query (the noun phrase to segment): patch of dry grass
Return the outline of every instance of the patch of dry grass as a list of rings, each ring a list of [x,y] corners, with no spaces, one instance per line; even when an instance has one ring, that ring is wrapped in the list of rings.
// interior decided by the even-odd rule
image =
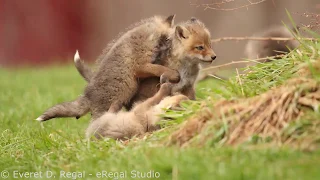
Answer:
[[[284,85],[257,96],[245,99],[232,100],[232,101],[225,100],[215,103],[212,108],[209,106],[200,111],[189,120],[177,131],[171,136],[171,143],[183,146],[188,145],[188,142],[196,136],[201,136],[201,132],[209,126],[220,126],[225,123],[228,127],[222,138],[226,144],[234,145],[242,143],[251,137],[257,134],[263,138],[271,137],[274,141],[284,143],[291,138],[290,137],[282,138],[282,132],[284,128],[288,127],[289,123],[297,119],[303,115],[305,111],[317,111],[320,103],[320,84],[315,80],[308,78],[294,78]],[[206,135],[201,137],[201,142],[205,142],[210,136]]]

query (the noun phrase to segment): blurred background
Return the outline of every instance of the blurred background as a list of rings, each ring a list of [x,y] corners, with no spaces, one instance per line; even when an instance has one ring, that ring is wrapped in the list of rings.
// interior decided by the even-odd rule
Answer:
[[[291,13],[296,23],[308,23],[308,19],[300,14],[307,12],[319,12],[319,0],[267,0],[264,2],[244,8],[228,11],[216,10],[208,9],[204,10],[204,6],[196,6],[191,4],[202,4],[215,2],[216,1],[156,0],[119,0],[115,1],[107,0],[31,0],[27,1],[15,0],[0,0],[0,67],[39,66],[51,64],[59,64],[72,63],[72,59],[76,49],[79,49],[81,57],[87,62],[94,62],[109,41],[131,24],[145,18],[155,15],[166,15],[177,14],[175,23],[186,20],[193,16],[198,18],[203,21],[212,33],[212,38],[228,37],[233,36],[249,36],[270,26],[285,23],[290,23],[285,10],[288,9]],[[244,48],[246,41],[224,41],[213,44],[214,49],[218,57],[215,63],[220,64],[232,61],[239,60],[244,57]],[[248,0],[232,0],[228,4],[229,7],[239,7],[245,4],[248,4]]]

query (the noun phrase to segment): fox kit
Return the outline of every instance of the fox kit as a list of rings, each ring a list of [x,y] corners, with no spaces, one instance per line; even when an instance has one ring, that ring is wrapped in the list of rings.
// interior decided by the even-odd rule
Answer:
[[[194,84],[199,72],[199,63],[210,63],[217,58],[211,46],[211,40],[210,33],[203,23],[199,20],[195,18],[192,18],[188,21],[180,24],[175,27],[175,31],[167,36],[163,34],[160,38],[153,59],[153,63],[165,66],[178,71],[180,75],[180,81],[173,88],[173,92],[180,92],[191,99],[195,99]],[[144,100],[154,95],[159,89],[158,85],[159,81],[159,77],[150,77],[140,81],[139,89],[131,101],[126,107],[130,109],[135,102]],[[90,79],[90,74],[93,72],[81,73],[87,69],[81,61],[77,61],[76,66],[81,75],[86,79]]]
[[[189,99],[186,96],[182,95],[169,96],[172,90],[172,84],[168,83],[161,84],[161,86],[159,91],[152,97],[141,103],[136,104],[134,108],[130,112],[125,112],[111,113],[107,112],[97,119],[90,124],[86,131],[86,136],[89,138],[93,136],[97,138],[107,137],[119,140],[124,140],[131,137],[144,134],[146,132],[150,132],[156,130],[160,128],[157,124],[161,119],[159,115],[163,114],[164,110],[168,108],[177,107],[181,101]]]
[[[269,40],[261,41],[249,40],[245,48],[245,54],[248,59],[255,59],[262,58],[279,55],[290,52],[290,50],[292,50],[299,46],[299,42],[297,40],[281,41],[277,42],[279,41]],[[282,26],[274,26],[263,32],[259,33],[253,36],[260,37],[273,37],[288,38],[292,38],[294,37],[291,33],[286,27]],[[267,62],[271,60],[269,60],[264,61]]]
[[[44,121],[58,117],[76,117],[78,118],[90,111],[92,115],[92,119],[99,117],[106,111],[112,112],[116,112],[120,110],[122,106],[128,103],[136,92],[138,88],[138,78],[145,78],[154,76],[159,77],[164,74],[173,82],[179,81],[179,72],[157,64],[152,64],[152,57],[159,39],[162,34],[169,34],[174,31],[173,26],[174,15],[165,18],[157,16],[142,21],[134,26],[112,43],[108,45],[106,49],[98,59],[99,66],[96,72],[90,75],[90,80],[84,91],[83,95],[74,101],[62,103],[54,106],[50,108],[39,117],[36,119],[39,121]],[[79,57],[76,53],[75,61],[79,60]]]
[[[279,55],[286,53],[290,52],[289,51],[294,49],[299,46],[299,42],[295,40],[284,41],[264,40],[263,41],[259,40],[249,40],[245,47],[245,51],[244,53],[247,59],[256,59]],[[292,38],[294,37],[291,33],[286,27],[282,26],[275,26],[265,30],[267,31],[260,32],[254,35],[254,37],[262,37],[267,38],[271,37],[288,38]],[[219,76],[213,72],[205,72],[201,72],[197,80],[198,81],[200,81],[208,77],[208,73],[212,75],[216,76],[216,78],[225,80],[226,78]],[[251,62],[246,65],[252,66],[251,65],[256,65],[256,62]],[[294,27],[291,31],[296,32],[295,28]],[[267,59],[263,62],[268,62],[271,61]]]
[[[176,27],[175,33],[170,35],[168,38],[168,42],[164,45],[166,47],[165,50],[158,52],[166,55],[158,55],[163,60],[158,63],[165,66],[178,71],[180,75],[180,82],[174,85],[172,91],[175,92],[179,92],[187,96],[194,101],[195,97],[194,84],[199,72],[199,66],[200,62],[205,63],[210,63],[216,59],[216,55],[212,49],[211,44],[211,37],[210,33],[203,23],[199,20],[195,18],[192,18],[186,22],[180,23]],[[144,80],[140,86],[138,91],[136,95],[134,96],[133,101],[142,100],[149,97],[156,92],[157,89],[151,87],[156,87],[159,82],[159,78],[150,77]]]

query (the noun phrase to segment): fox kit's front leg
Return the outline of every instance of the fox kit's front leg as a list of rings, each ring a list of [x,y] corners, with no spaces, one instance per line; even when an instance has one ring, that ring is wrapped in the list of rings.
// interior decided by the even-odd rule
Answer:
[[[137,78],[142,78],[155,77],[153,76],[159,77],[162,75],[166,76],[171,82],[179,82],[180,78],[178,71],[173,70],[167,67],[161,65],[148,63],[148,64],[141,66],[138,70],[136,74]]]
[[[180,79],[182,80],[178,83],[173,85],[175,86],[172,87],[172,91],[171,93],[175,95],[175,94],[179,94],[180,93],[188,97],[189,99],[194,100],[195,100],[195,91],[192,83],[190,83],[190,80],[184,79]]]
[[[191,85],[186,87],[185,86],[184,90],[182,90],[181,94],[185,95],[186,96],[191,100],[195,100],[196,98],[195,94],[195,90],[193,86]]]

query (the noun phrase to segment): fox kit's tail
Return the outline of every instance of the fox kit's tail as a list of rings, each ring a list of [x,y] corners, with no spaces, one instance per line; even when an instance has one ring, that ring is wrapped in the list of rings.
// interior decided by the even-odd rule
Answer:
[[[92,71],[89,67],[85,65],[83,61],[81,59],[79,55],[78,50],[77,50],[75,54],[74,59],[75,66],[78,71],[83,78],[88,82],[89,82],[92,77],[93,72]]]
[[[82,96],[77,99],[73,101],[69,102],[65,102],[54,106],[45,111],[42,115],[35,120],[42,121],[40,122],[49,120],[53,118],[64,117],[76,117],[77,119],[89,112],[89,103],[87,99],[83,96]]]

